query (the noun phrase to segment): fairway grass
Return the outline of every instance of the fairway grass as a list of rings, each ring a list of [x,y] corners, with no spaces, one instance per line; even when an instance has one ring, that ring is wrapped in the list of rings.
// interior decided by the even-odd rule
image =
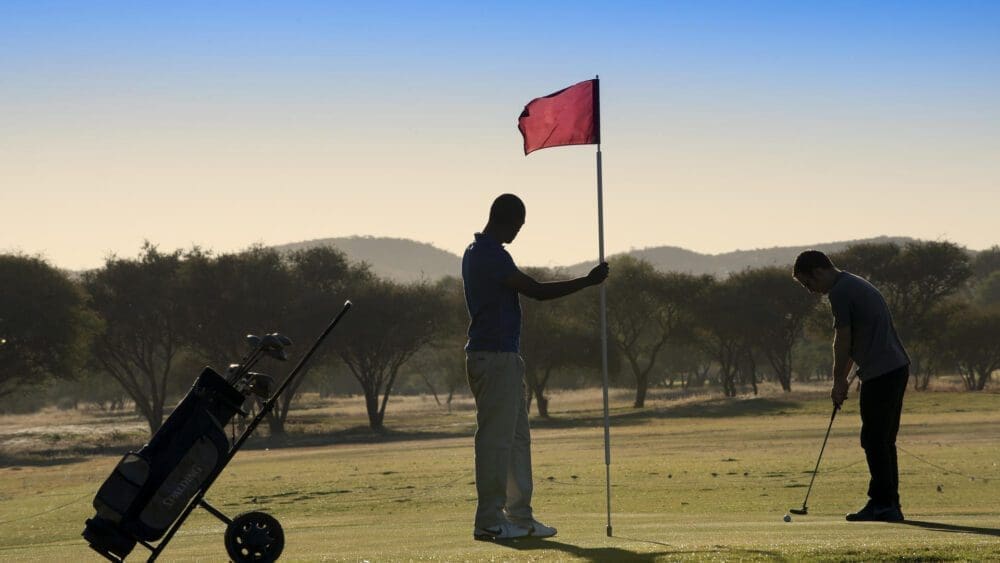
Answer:
[[[352,428],[361,423],[360,413],[334,403],[294,412],[293,431],[317,430],[312,436],[292,437],[293,448],[262,440],[238,455],[206,497],[230,516],[249,510],[265,510],[280,519],[286,534],[285,561],[595,561],[786,560],[850,561],[893,560],[1000,560],[1000,395],[987,393],[908,393],[899,440],[902,502],[909,524],[846,523],[843,514],[864,504],[868,475],[857,437],[860,429],[855,395],[837,418],[809,502],[809,515],[781,521],[788,509],[801,506],[829,417],[829,401],[819,392],[731,399],[709,396],[655,399],[647,409],[630,409],[626,392],[613,393],[612,470],[613,538],[605,536],[605,473],[599,392],[555,394],[552,421],[533,420],[535,507],[538,518],[560,529],[556,538],[496,544],[472,541],[474,416],[467,404],[449,415],[428,400],[401,399],[386,421],[394,430],[378,439]],[[49,461],[35,459],[0,469],[0,561],[102,561],[80,537],[95,490],[115,465],[119,455],[83,455]],[[222,524],[199,509],[164,552],[162,561],[225,561]],[[140,546],[132,555],[143,561],[145,552]]]

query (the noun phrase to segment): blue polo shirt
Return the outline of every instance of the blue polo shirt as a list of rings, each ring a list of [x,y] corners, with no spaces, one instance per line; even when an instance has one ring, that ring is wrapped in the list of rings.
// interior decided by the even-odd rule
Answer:
[[[504,285],[503,281],[518,270],[512,258],[499,242],[488,234],[475,233],[475,241],[468,246],[463,256],[462,272],[466,302],[471,322],[468,331],[469,338],[465,351],[518,352],[521,321],[521,311],[518,292]]]

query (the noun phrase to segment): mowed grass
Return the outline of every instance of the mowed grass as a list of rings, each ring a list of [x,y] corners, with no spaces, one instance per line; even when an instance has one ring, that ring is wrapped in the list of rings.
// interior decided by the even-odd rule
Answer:
[[[711,395],[681,396],[665,392],[655,395],[646,409],[631,409],[628,391],[613,392],[612,457],[613,537],[606,537],[604,448],[599,391],[554,393],[552,421],[533,420],[535,510],[540,519],[560,528],[557,538],[496,544],[472,541],[474,412],[465,398],[448,414],[425,398],[402,398],[389,405],[389,434],[377,438],[364,431],[360,400],[308,401],[292,415],[293,437],[281,444],[261,439],[239,453],[206,497],[230,516],[249,510],[267,510],[281,521],[287,538],[283,561],[466,561],[881,560],[1000,560],[1000,395],[993,393],[908,393],[899,441],[902,503],[910,524],[846,523],[842,515],[864,503],[868,475],[857,437],[860,426],[855,395],[838,416],[809,502],[810,514],[782,522],[787,509],[801,505],[831,411],[826,393],[818,388],[786,395],[772,390],[759,398],[727,399]],[[79,537],[95,491],[117,461],[118,455],[23,456],[21,464],[0,469],[0,561],[102,561]],[[198,509],[163,554],[164,561],[225,561],[222,523]],[[8,431],[19,423],[17,416],[0,419]],[[123,427],[134,428],[134,419],[125,417]],[[138,546],[135,559],[145,559],[145,550]]]

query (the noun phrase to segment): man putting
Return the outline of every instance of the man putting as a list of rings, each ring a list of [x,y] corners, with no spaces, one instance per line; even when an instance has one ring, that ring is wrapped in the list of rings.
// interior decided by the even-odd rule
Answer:
[[[898,522],[904,519],[899,502],[897,454],[895,442],[899,427],[903,398],[908,381],[910,360],[895,330],[890,312],[881,293],[867,280],[837,268],[823,252],[809,250],[800,254],[795,261],[793,277],[811,292],[828,295],[834,320],[834,354],[832,400],[838,408],[848,396],[848,375],[853,363],[857,366],[857,374],[861,381],[859,405],[862,422],[861,439],[870,473],[869,501],[862,509],[845,517],[849,521],[877,521]]]
[[[532,480],[529,428],[523,362],[519,354],[521,314],[519,293],[537,300],[556,299],[603,282],[608,274],[608,265],[603,263],[593,268],[587,276],[564,281],[540,283],[518,269],[503,244],[512,242],[525,222],[526,212],[523,202],[515,195],[503,194],[493,201],[487,224],[465,251],[462,264],[465,298],[471,321],[466,344],[468,381],[475,400],[478,426],[475,436],[475,467],[478,502],[473,533],[475,540],[504,540],[527,536],[550,537],[556,535],[556,529],[536,521],[531,508]]]

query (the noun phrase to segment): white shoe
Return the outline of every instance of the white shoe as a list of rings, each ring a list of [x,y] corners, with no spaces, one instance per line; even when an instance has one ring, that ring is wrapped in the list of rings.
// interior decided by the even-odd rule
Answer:
[[[529,536],[536,538],[546,538],[555,536],[557,533],[557,529],[546,525],[536,520],[532,519],[525,521],[513,521],[515,525],[527,529],[529,532]]]
[[[529,530],[525,528],[515,525],[509,522],[504,522],[494,527],[488,528],[474,528],[474,539],[478,541],[489,541],[508,540],[529,536]]]

